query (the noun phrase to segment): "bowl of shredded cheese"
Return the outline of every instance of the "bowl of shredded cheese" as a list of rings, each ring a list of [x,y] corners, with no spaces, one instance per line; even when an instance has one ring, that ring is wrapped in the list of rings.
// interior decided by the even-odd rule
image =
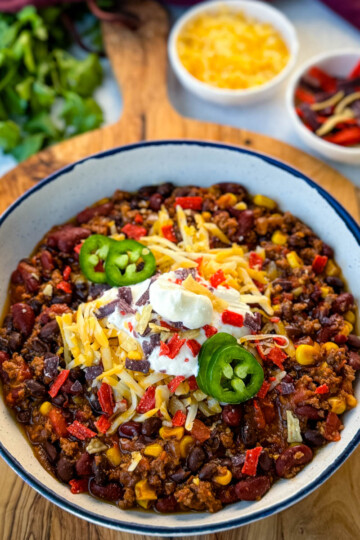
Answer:
[[[179,19],[171,31],[168,48],[170,61],[175,73],[180,81],[187,89],[205,100],[226,105],[246,104],[268,98],[275,92],[294,66],[298,50],[298,43],[295,29],[289,20],[275,8],[262,2],[245,0],[223,0],[206,2],[187,11],[185,15]]]

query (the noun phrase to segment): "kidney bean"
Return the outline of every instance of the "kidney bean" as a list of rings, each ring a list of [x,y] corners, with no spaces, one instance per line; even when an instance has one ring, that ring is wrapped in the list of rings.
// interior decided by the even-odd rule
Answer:
[[[349,347],[351,347],[355,349],[360,349],[360,338],[357,336],[353,334],[349,334],[347,343]]]
[[[313,429],[310,429],[306,430],[303,436],[305,441],[311,446],[317,447],[323,445],[325,441],[324,437],[322,435],[319,431]]]
[[[318,333],[317,336],[317,340],[321,343],[325,343],[329,341],[336,335],[338,330],[334,325],[334,327],[330,326],[325,326],[327,327],[323,327]]]
[[[256,477],[248,478],[237,483],[235,487],[235,491],[238,499],[248,501],[253,501],[261,497],[269,490],[271,486],[269,478],[265,476]]]
[[[26,288],[27,292],[32,293],[37,292],[39,288],[38,272],[37,269],[25,261],[21,261],[18,266],[18,270],[21,276]]]
[[[240,184],[238,184],[234,182],[223,182],[216,184],[220,189],[222,193],[231,193],[245,197],[247,195],[247,191],[245,187]]]
[[[302,466],[308,463],[312,460],[313,454],[312,450],[307,446],[303,444],[299,444],[288,448],[282,452],[276,462],[276,472],[278,476],[283,477],[289,478],[295,475],[298,467]]]
[[[30,422],[31,418],[31,411],[29,410],[23,410],[25,411],[20,411],[16,413],[16,418],[18,422],[22,423],[27,424]]]
[[[26,380],[25,384],[28,391],[32,397],[40,399],[44,397],[46,392],[45,386],[43,384],[32,379],[28,379],[30,380]]]
[[[335,290],[335,291],[343,289],[344,285],[344,283],[340,278],[333,276],[328,276],[325,278],[325,282]]]
[[[157,435],[162,425],[162,422],[160,418],[156,417],[152,417],[147,419],[141,424],[141,431],[142,435],[149,437],[153,437]]]
[[[30,306],[24,303],[18,303],[11,306],[11,311],[13,319],[13,324],[14,328],[22,333],[26,337],[30,335],[34,325],[35,320],[35,316],[34,312]]]
[[[178,468],[174,473],[170,475],[170,477],[173,481],[177,483],[181,483],[183,482],[190,476],[191,472],[186,470],[182,468]]]
[[[205,452],[203,450],[200,446],[194,446],[190,451],[188,456],[187,459],[187,465],[189,469],[193,472],[194,472],[198,471],[203,464],[206,458]]]
[[[9,354],[4,351],[0,350],[0,369],[2,366],[3,362],[8,361],[10,358]]]
[[[13,271],[10,278],[11,283],[15,285],[19,285],[24,283],[23,279],[19,270],[17,269]]]
[[[51,463],[55,463],[56,460],[58,455],[57,451],[54,445],[49,442],[50,441],[45,441],[45,444],[44,442],[43,447]]]
[[[225,405],[222,411],[222,418],[224,422],[228,425],[232,427],[237,427],[240,423],[242,415],[242,410],[240,405]]]
[[[349,353],[349,357],[348,364],[356,371],[360,369],[360,354],[352,351]]]
[[[91,475],[92,471],[92,466],[93,458],[89,453],[85,452],[80,455],[80,456],[76,463],[76,471],[79,476],[87,476]]]
[[[336,313],[344,313],[350,309],[354,304],[354,298],[352,294],[348,293],[342,293],[336,298],[332,304],[332,310]]]
[[[66,225],[50,233],[47,238],[47,244],[49,247],[56,248],[60,251],[66,253],[71,253],[76,245],[82,240],[86,238],[91,234],[90,230],[80,227],[75,227],[71,225]]]
[[[156,502],[155,507],[158,512],[165,513],[171,513],[176,511],[177,503],[177,502],[174,496],[170,494],[170,496],[163,498],[160,499]]]
[[[42,327],[39,333],[39,337],[44,340],[46,341],[50,341],[56,338],[60,332],[58,324],[56,320],[52,320],[46,324]]]
[[[46,275],[49,275],[51,272],[55,267],[53,257],[51,253],[47,250],[43,250],[41,254],[40,259],[41,264]]]
[[[56,468],[56,472],[59,479],[66,483],[67,483],[73,478],[74,474],[74,464],[67,458],[63,456],[62,456],[57,463]]]
[[[8,345],[11,352],[15,352],[19,350],[22,346],[23,339],[20,333],[16,332],[11,332],[9,336]]]
[[[200,480],[207,480],[211,478],[216,473],[217,469],[217,465],[212,462],[208,462],[210,463],[205,463],[202,467],[199,473],[199,476]]]
[[[50,353],[50,356],[45,357],[44,362],[44,366],[43,377],[45,384],[49,384],[51,381],[55,379],[58,374],[58,370],[59,362],[60,360],[58,356],[55,356]]]
[[[84,210],[77,215],[77,219],[78,223],[82,224],[88,222],[93,218],[97,216],[108,216],[113,210],[114,206],[112,202],[108,202],[101,205],[84,209]]]
[[[218,497],[223,504],[230,504],[235,502],[239,499],[238,498],[236,491],[236,486],[232,485],[229,486],[221,489],[218,493]]]
[[[154,211],[159,211],[163,202],[163,196],[159,193],[155,193],[150,197],[149,202],[149,207]]]
[[[122,498],[123,494],[123,490],[119,484],[115,482],[111,482],[104,486],[98,484],[93,480],[91,480],[89,486],[89,490],[92,495],[99,498],[111,501],[116,501]]]
[[[323,412],[310,405],[305,405],[301,406],[298,406],[295,410],[296,417],[297,416],[302,416],[309,419],[314,420],[318,420],[322,418],[323,418],[324,414]]]
[[[244,210],[242,211],[241,211],[238,217],[238,228],[237,233],[240,239],[242,238],[252,230],[254,225],[254,215],[252,210]]]
[[[268,472],[272,469],[273,463],[273,459],[271,458],[270,457],[266,451],[262,451],[259,457],[258,465],[261,469],[264,472]]]
[[[139,436],[141,432],[141,425],[139,422],[129,421],[120,425],[118,429],[119,438],[120,437],[122,437],[131,439],[136,436]]]

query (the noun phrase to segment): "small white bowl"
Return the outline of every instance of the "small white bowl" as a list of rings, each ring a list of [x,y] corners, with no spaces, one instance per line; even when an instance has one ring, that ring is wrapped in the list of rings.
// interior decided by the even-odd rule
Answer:
[[[314,134],[304,125],[298,116],[295,109],[294,95],[299,82],[301,78],[311,67],[316,66],[333,75],[344,77],[348,76],[351,71],[360,60],[360,49],[344,49],[328,53],[324,53],[313,57],[299,68],[293,76],[290,81],[287,89],[286,98],[287,109],[293,124],[300,138],[311,148],[323,156],[338,162],[356,165],[360,164],[360,148],[347,148],[327,141]]]
[[[291,23],[280,11],[269,5],[259,1],[239,0],[215,0],[203,3],[189,10],[176,22],[169,36],[168,49],[169,58],[174,71],[180,81],[187,89],[205,100],[224,105],[243,105],[266,99],[274,93],[292,69],[296,61],[299,46],[295,29]],[[178,55],[176,45],[179,34],[185,25],[192,19],[205,12],[221,9],[225,4],[235,11],[241,11],[246,15],[263,22],[270,23],[280,34],[284,40],[289,50],[290,56],[288,63],[275,77],[263,85],[252,88],[235,90],[219,88],[210,85],[199,80],[189,73],[182,63]]]

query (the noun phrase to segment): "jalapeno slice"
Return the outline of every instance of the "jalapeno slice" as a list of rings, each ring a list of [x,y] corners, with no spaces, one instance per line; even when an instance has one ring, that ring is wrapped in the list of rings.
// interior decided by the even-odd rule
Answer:
[[[200,389],[206,394],[211,395],[209,385],[208,387],[209,380],[207,376],[207,371],[211,360],[215,352],[227,345],[236,344],[236,340],[231,334],[220,332],[207,339],[202,346],[198,357],[199,369],[197,377],[197,383]]]
[[[85,276],[91,281],[97,283],[106,283],[107,280],[105,270],[105,262],[109,252],[111,244],[115,241],[106,236],[95,234],[86,239],[81,248],[79,256],[79,261],[81,269]]]
[[[112,286],[118,287],[135,284],[145,280],[153,275],[156,270],[156,263],[155,258],[151,251],[144,245],[132,239],[127,239],[122,241],[117,241],[112,243],[106,260],[105,269],[107,282]]]

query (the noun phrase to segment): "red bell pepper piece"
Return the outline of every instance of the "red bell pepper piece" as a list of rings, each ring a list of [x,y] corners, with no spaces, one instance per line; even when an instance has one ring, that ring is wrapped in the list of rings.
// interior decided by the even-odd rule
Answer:
[[[96,433],[88,428],[88,427],[82,424],[77,420],[75,420],[72,424],[67,427],[68,432],[75,437],[80,440],[85,440],[89,438],[92,438],[96,436]]]
[[[264,381],[260,389],[256,395],[258,398],[263,399],[267,394],[269,390],[271,384],[267,381]]]
[[[135,216],[134,220],[136,224],[142,224],[143,222],[143,218],[141,214],[139,213],[138,212]]]
[[[263,265],[263,259],[258,253],[254,252],[250,252],[249,257],[249,266],[251,269],[258,268],[260,271]]]
[[[198,441],[202,443],[209,439],[211,435],[211,433],[210,428],[206,426],[203,422],[197,419],[195,419],[193,423],[193,426],[191,430],[191,435]]]
[[[316,274],[321,274],[325,269],[328,259],[328,257],[326,256],[316,255],[312,263],[312,268]]]
[[[72,292],[72,288],[70,284],[66,281],[62,281],[57,285],[57,289],[61,290],[68,294],[71,294]]]
[[[302,88],[298,87],[295,92],[295,98],[300,101],[303,102],[310,104],[313,104],[315,101],[315,99],[313,95],[303,89]]]
[[[185,424],[186,418],[186,414],[180,410],[177,410],[172,420],[172,425],[178,427],[178,426],[182,426]]]
[[[61,411],[57,408],[52,408],[54,409],[51,409],[48,415],[49,418],[52,426],[55,432],[58,437],[66,437],[68,434],[66,421]]]
[[[135,225],[128,223],[120,230],[127,235],[127,237],[132,239],[139,240],[141,237],[146,236],[147,232],[146,228],[142,227],[138,225]]]
[[[63,277],[65,281],[68,281],[70,277],[71,272],[71,268],[70,266],[66,266],[63,272]]]
[[[160,344],[160,356],[163,355],[167,356],[171,359],[174,359],[177,355],[184,344],[186,340],[184,337],[184,339],[180,339],[178,334],[177,333],[173,335],[173,336],[166,344],[162,342]]]
[[[178,242],[177,241],[177,238],[175,234],[174,229],[172,225],[165,225],[167,226],[163,226],[161,230],[164,237],[165,238],[170,241],[174,243]]]
[[[325,72],[319,68],[315,66],[309,70],[309,75],[314,78],[318,80],[320,84],[322,90],[326,92],[334,92],[336,89],[336,79]]]
[[[170,392],[174,393],[177,388],[185,379],[185,377],[183,376],[177,376],[168,383],[168,387],[170,391]]]
[[[111,423],[106,415],[103,415],[94,423],[99,432],[104,434],[105,433],[107,432],[111,425]]]
[[[247,450],[246,452],[245,461],[241,471],[244,474],[251,476],[255,476],[260,455],[263,449],[263,448],[259,446],[252,449]]]
[[[322,384],[324,385],[321,385],[315,389],[315,393],[320,394],[325,394],[329,392],[329,388],[327,384]]]
[[[100,387],[98,391],[97,395],[101,408],[106,415],[110,416],[113,414],[114,406],[114,398],[112,389],[110,385],[104,382],[103,382]]]
[[[225,310],[222,314],[222,321],[224,324],[228,324],[237,327],[243,327],[244,322],[244,318],[243,315],[227,310]]]
[[[206,337],[209,338],[216,334],[219,331],[216,328],[210,325],[205,325],[203,328],[205,332]]]
[[[351,72],[349,76],[349,78],[350,80],[355,79],[358,77],[360,77],[360,60],[355,66]]]
[[[196,391],[198,388],[197,382],[195,376],[193,375],[187,379],[188,384],[191,391]]]
[[[48,393],[53,399],[57,395],[60,389],[67,379],[69,375],[70,371],[65,369],[61,371],[55,380],[50,389]]]
[[[224,274],[222,269],[219,269],[218,271],[213,274],[210,278],[210,282],[213,287],[216,288],[222,283],[226,280],[226,278]]]
[[[84,478],[80,479],[76,479],[70,480],[69,484],[71,487],[70,491],[74,494],[78,494],[88,492],[88,485],[89,479],[87,478]]]
[[[287,357],[287,354],[279,348],[277,347],[273,347],[269,353],[266,358],[269,359],[282,370],[284,369],[283,362]]]
[[[179,205],[180,206],[184,209],[201,210],[202,208],[203,202],[203,198],[200,196],[195,196],[191,197],[176,197],[175,202],[175,206]]]
[[[360,144],[360,127],[356,126],[352,126],[354,127],[349,127],[342,130],[334,134],[323,137],[326,141],[336,144],[344,146],[350,146]]]
[[[186,343],[192,353],[192,354],[195,358],[199,353],[201,348],[201,344],[194,339],[191,339],[186,341]]]
[[[146,390],[139,403],[136,409],[138,413],[142,414],[147,412],[155,408],[155,386],[151,386],[146,389]]]

